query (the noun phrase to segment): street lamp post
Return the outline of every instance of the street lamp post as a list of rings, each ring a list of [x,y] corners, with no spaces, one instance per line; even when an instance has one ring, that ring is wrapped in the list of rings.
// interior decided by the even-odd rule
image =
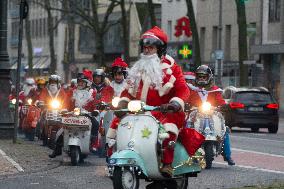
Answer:
[[[219,52],[221,52],[221,54],[223,54],[222,47],[222,0],[219,0],[219,16],[218,33],[218,43],[217,47]],[[222,58],[219,57],[217,60],[218,70],[217,69],[218,74],[216,84],[221,87],[222,87]],[[216,58],[216,55],[215,56]]]
[[[10,69],[9,58],[7,50],[7,20],[8,22],[7,15],[7,0],[1,0],[0,3],[0,105],[1,103],[0,110],[0,134],[3,138],[3,135],[11,137],[12,136],[13,122],[11,115],[9,111],[9,103],[8,98],[10,91],[11,87],[10,86]]]

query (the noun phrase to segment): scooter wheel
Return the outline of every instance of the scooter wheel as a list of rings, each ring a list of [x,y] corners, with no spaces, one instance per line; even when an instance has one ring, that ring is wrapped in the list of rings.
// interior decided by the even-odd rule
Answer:
[[[75,146],[71,146],[70,149],[71,163],[73,166],[77,166],[80,161],[80,151],[79,147]]]

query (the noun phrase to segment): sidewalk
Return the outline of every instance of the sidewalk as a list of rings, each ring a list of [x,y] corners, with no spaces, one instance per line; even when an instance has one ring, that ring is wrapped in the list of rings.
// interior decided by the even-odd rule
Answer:
[[[52,152],[49,148],[41,146],[41,141],[28,141],[27,140],[19,138],[17,144],[13,144],[12,140],[0,140],[0,176],[4,174],[11,174],[19,172],[18,169],[23,168],[24,173],[35,172],[42,170],[47,170],[60,165],[60,161],[55,159],[49,159],[48,154]],[[5,159],[1,153],[2,150],[6,154],[8,158],[10,158],[18,164],[19,164],[20,168],[16,169],[10,162]]]

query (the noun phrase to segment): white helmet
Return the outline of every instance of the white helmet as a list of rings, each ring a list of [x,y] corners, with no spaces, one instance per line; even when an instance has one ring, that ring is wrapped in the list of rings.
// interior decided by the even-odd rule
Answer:
[[[26,78],[25,83],[28,85],[35,85],[35,80],[32,78]]]

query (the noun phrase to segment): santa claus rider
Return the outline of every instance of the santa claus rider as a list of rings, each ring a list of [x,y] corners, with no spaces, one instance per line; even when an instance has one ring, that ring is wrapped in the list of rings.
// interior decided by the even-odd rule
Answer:
[[[96,92],[95,103],[96,105],[100,105],[101,102],[110,103],[112,99],[114,94],[113,94],[114,92],[112,88],[108,82],[107,82],[106,78],[106,74],[103,69],[96,69],[93,74],[93,80],[94,82],[92,87]],[[100,109],[99,107],[98,109]]]
[[[128,66],[120,57],[115,59],[111,67],[112,69],[112,74],[113,80],[110,85],[113,88],[114,92],[114,96],[119,97],[120,97],[121,93],[124,89],[126,87],[126,83],[125,79],[127,76],[127,72]]]
[[[161,122],[168,134],[168,138],[165,139],[162,144],[163,152],[162,161],[163,165],[160,171],[165,177],[171,177],[173,172],[172,164],[174,156],[174,149],[172,144],[176,141],[180,128],[184,125],[185,115],[183,111],[184,107],[184,101],[189,95],[189,90],[184,79],[181,68],[176,64],[173,58],[166,54],[166,51],[168,39],[164,31],[156,26],[155,27],[147,31],[141,36],[140,45],[142,53],[139,59],[129,71],[129,75],[127,81],[127,88],[122,92],[119,104],[119,108],[126,108],[129,101],[135,99],[143,101],[148,105],[161,107],[161,112],[151,112],[153,116]],[[110,139],[114,139],[116,135],[116,128],[118,124],[112,124],[108,132],[107,137]],[[124,115],[117,115],[118,117],[122,117]],[[114,119],[113,123],[117,123]]]
[[[91,88],[92,82],[93,80],[92,75],[92,71],[85,69],[82,73],[78,73],[77,78],[77,87],[78,88],[74,89],[73,94],[70,102],[68,108],[71,112],[75,108],[80,108],[89,112],[93,112],[95,109],[95,103],[96,91],[92,89]],[[63,141],[63,129],[60,129],[57,134],[59,136],[60,134],[60,136],[56,142],[56,146],[53,152],[49,157],[52,158],[56,157],[57,155],[61,155],[62,151]],[[97,134],[98,132],[98,123],[95,118],[91,117],[89,117],[92,123],[91,136],[91,140],[93,140]]]

